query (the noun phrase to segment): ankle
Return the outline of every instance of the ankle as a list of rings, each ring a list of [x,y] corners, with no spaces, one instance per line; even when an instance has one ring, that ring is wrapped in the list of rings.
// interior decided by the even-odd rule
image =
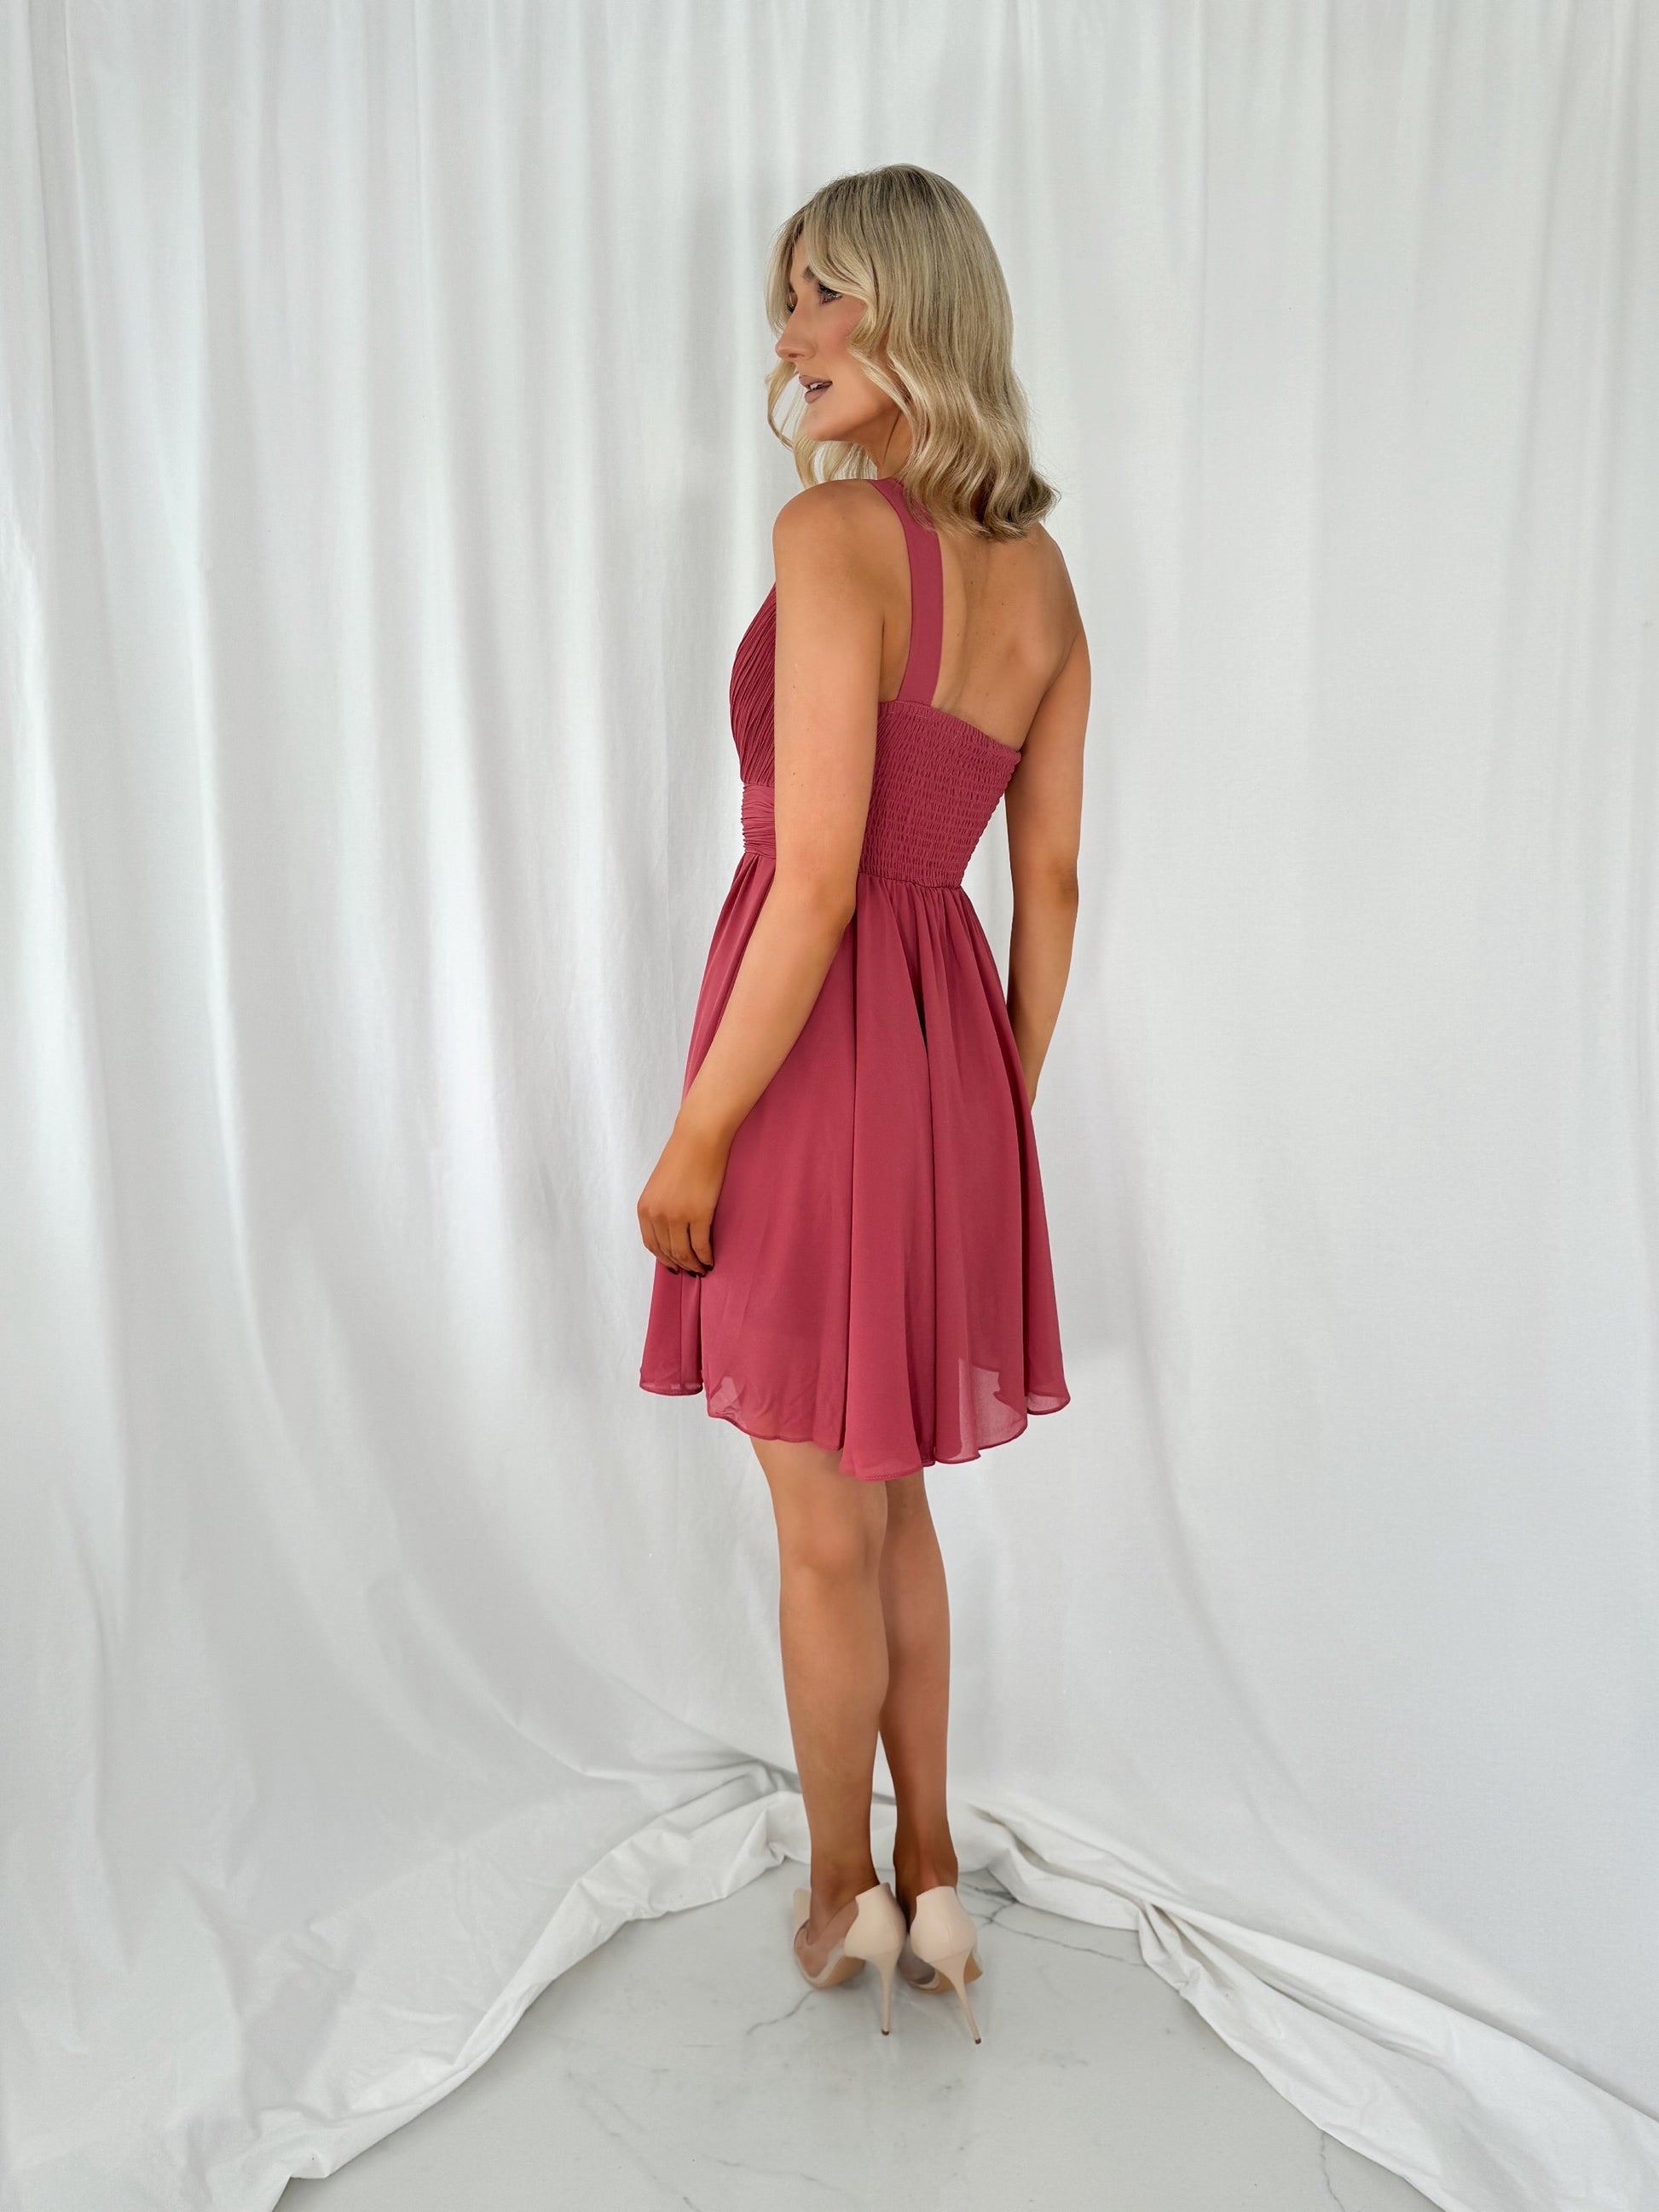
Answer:
[[[861,1866],[828,1864],[814,1860],[810,1868],[809,1886],[813,1918],[820,1922],[834,1915],[865,1891],[877,1885],[878,1878],[872,1860]]]
[[[894,1887],[902,1902],[908,1906],[923,1892],[935,1887],[955,1887],[959,1880],[959,1864],[953,1847],[948,1838],[926,1844],[896,1841],[894,1852]]]

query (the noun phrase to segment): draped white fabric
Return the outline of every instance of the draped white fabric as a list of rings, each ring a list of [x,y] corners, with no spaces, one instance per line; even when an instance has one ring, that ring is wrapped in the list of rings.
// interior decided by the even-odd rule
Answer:
[[[1023,1898],[1139,1929],[1145,1956],[1321,2127],[1458,2212],[1659,2207],[1659,1550],[1656,1546],[1659,56],[1654,10],[1608,4],[14,6],[3,16],[5,2203],[16,2212],[254,2212],[453,2087],[490,2055],[536,1993],[625,1921],[726,1893],[804,1844],[776,1648],[770,1511],[747,1441],[635,1382],[651,1266],[633,1205],[677,1104],[690,1008],[715,913],[739,850],[725,689],[732,649],[770,580],[769,531],[795,485],[763,420],[760,274],[774,226],[841,170],[915,159],[958,181],[998,240],[1095,668],[1081,918],[1071,989],[1036,1105],[1073,1404],[997,1452],[928,1478],[953,1583],[953,1759],[963,1865],[990,1864]],[[998,946],[1009,905],[1000,823],[968,885]]]

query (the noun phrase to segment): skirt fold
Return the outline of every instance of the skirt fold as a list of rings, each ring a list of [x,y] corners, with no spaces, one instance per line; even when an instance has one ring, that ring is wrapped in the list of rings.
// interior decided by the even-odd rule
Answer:
[[[656,1263],[639,1383],[663,1395],[704,1393],[708,1413],[758,1437],[814,1442],[838,1452],[842,1472],[858,1480],[892,1480],[939,1462],[962,1462],[1021,1432],[1030,1416],[1067,1404],[1035,1133],[995,960],[966,890],[860,872],[856,908],[801,1034],[735,1136],[712,1226],[713,1266],[700,1278]],[[769,855],[752,852],[742,859],[717,924],[700,991],[682,1090],[688,1089],[713,1037],[773,873]]]

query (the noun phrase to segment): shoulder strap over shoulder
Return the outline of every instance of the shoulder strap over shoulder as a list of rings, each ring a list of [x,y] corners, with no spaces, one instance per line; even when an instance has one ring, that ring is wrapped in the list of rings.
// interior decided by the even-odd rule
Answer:
[[[905,531],[911,591],[911,625],[906,665],[896,698],[930,705],[937,684],[942,645],[943,589],[942,559],[938,535],[931,526],[917,519],[901,483],[892,477],[871,479],[896,511]]]

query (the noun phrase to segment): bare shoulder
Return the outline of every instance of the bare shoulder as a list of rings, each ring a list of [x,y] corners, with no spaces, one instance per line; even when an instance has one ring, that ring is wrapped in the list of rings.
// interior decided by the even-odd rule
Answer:
[[[1040,520],[1030,524],[1027,534],[1028,541],[1035,546],[1045,575],[1060,594],[1075,605],[1068,570],[1062,550],[1058,542]]]
[[[1026,537],[1035,550],[1036,562],[1042,579],[1042,590],[1057,633],[1064,637],[1066,657],[1074,647],[1087,653],[1080,612],[1064,554],[1059,544],[1041,520],[1031,523]]]
[[[857,562],[867,559],[881,547],[879,507],[885,505],[879,494],[872,495],[867,480],[848,477],[806,486],[785,502],[775,517],[772,534],[775,554],[795,562],[829,558]]]

